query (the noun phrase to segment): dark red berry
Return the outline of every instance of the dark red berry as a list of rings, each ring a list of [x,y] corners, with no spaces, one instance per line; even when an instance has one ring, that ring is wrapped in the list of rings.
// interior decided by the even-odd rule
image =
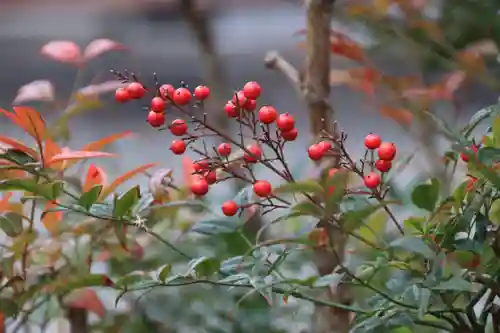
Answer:
[[[318,144],[312,144],[308,149],[308,154],[311,160],[317,161],[324,157],[325,152],[323,148],[323,147]]]
[[[118,88],[115,93],[115,98],[116,102],[121,103],[123,103],[129,101],[131,97],[130,96],[128,90],[124,88]]]
[[[257,104],[256,100],[253,100],[249,99],[244,103],[243,108],[244,110],[249,111],[254,111],[256,108]]]
[[[371,189],[375,189],[381,182],[381,178],[377,173],[371,172],[365,176],[364,177],[364,183],[367,188]]]
[[[211,185],[217,182],[217,176],[216,171],[209,171],[205,176],[206,181]]]
[[[143,86],[143,85],[138,82],[132,82],[127,88],[130,98],[134,99],[138,99],[142,98],[145,94],[145,90]]]
[[[151,102],[151,109],[155,112],[160,113],[164,112],[165,108],[165,101],[160,97],[154,97]]]
[[[183,154],[186,150],[186,145],[184,141],[182,140],[174,140],[171,145],[170,149],[174,154],[179,155]]]
[[[193,168],[195,172],[202,172],[208,170],[210,165],[208,160],[207,159],[203,159],[193,163]]]
[[[188,129],[188,127],[185,121],[181,119],[177,119],[173,121],[170,127],[170,130],[173,135],[177,136],[181,136],[186,134]]]
[[[151,110],[148,114],[147,121],[152,127],[159,127],[165,124],[165,116],[163,113],[159,113],[152,111]]]
[[[271,194],[272,190],[272,186],[271,185],[268,181],[263,180],[259,180],[254,183],[253,188],[255,194],[260,197],[267,197]]]
[[[192,97],[191,92],[186,88],[182,87],[177,89],[176,89],[173,95],[173,100],[175,104],[182,106],[182,105],[186,105],[190,103],[192,99]]]
[[[222,211],[225,216],[233,216],[237,213],[239,208],[235,201],[230,200],[223,203],[222,207]]]
[[[379,159],[384,160],[391,161],[395,158],[396,152],[396,148],[394,144],[389,142],[385,142],[380,145],[378,149],[378,153]]]
[[[201,86],[196,87],[194,91],[195,98],[200,101],[203,101],[207,99],[210,95],[210,91],[209,87],[203,85],[199,85]]]
[[[275,108],[271,106],[265,106],[261,107],[258,113],[259,119],[259,121],[265,124],[269,124],[273,123],[276,119],[278,114]]]
[[[238,91],[234,96],[232,100],[233,104],[238,107],[243,108],[246,102],[247,102],[247,98],[245,96],[243,91]]]
[[[203,196],[207,194],[209,189],[209,185],[207,181],[202,177],[195,177],[195,178],[191,185],[191,192],[196,195],[199,196]]]
[[[293,141],[297,138],[298,134],[298,130],[295,128],[291,129],[293,130],[286,131],[282,131],[281,134],[282,138],[286,141]]]
[[[249,99],[253,100],[257,99],[260,95],[261,93],[261,89],[260,85],[257,82],[251,81],[245,84],[243,88],[244,96]]]
[[[173,99],[173,97],[175,90],[174,86],[173,86],[169,84],[164,84],[159,88],[160,94],[161,97],[165,100],[169,100]]]
[[[258,145],[252,144],[254,145],[250,145],[246,148],[249,153],[252,153],[250,154],[249,154],[245,152],[244,156],[244,160],[248,163],[256,163],[258,159],[259,160],[261,159],[262,153],[261,149]]]
[[[295,122],[294,117],[288,114],[289,113],[283,113],[285,114],[280,114],[278,118],[277,119],[277,127],[282,131],[288,131],[292,130],[295,126]]]
[[[332,144],[330,142],[326,141],[322,141],[317,144],[323,149],[324,153],[328,152],[332,147]]]
[[[221,143],[218,147],[217,149],[218,153],[220,156],[225,157],[229,156],[231,153],[231,145],[227,143]]]
[[[239,116],[239,113],[237,108],[234,104],[234,103],[230,101],[228,102],[227,102],[224,108],[224,110],[228,116],[234,118]]]
[[[372,150],[379,148],[382,142],[380,136],[373,134],[368,134],[365,138],[364,143],[366,148]]]
[[[378,160],[375,162],[375,166],[377,170],[384,173],[389,171],[392,167],[392,162],[388,160]]]

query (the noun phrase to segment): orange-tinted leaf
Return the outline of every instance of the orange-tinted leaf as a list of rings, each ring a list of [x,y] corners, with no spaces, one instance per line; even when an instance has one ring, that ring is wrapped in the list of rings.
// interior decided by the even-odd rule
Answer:
[[[3,143],[14,149],[20,150],[36,159],[38,159],[38,153],[34,150],[25,145],[21,142],[14,139],[8,137],[0,136],[0,143]],[[2,111],[1,108],[0,111]]]
[[[315,228],[309,233],[308,239],[312,242],[314,246],[321,247],[326,245],[328,240],[328,236],[325,228]]]
[[[58,154],[54,156],[49,160],[47,164],[50,165],[53,163],[70,160],[83,160],[92,158],[107,157],[116,157],[116,154],[109,153],[105,152],[87,151],[67,151]]]
[[[5,321],[5,317],[1,311],[0,314],[0,333],[4,333],[6,332]]]
[[[24,178],[26,174],[25,170],[21,170],[15,169],[14,168],[9,170],[8,169],[0,170],[0,179],[17,179]],[[3,166],[7,166],[16,167],[17,165],[18,164],[8,161],[6,161],[0,160],[0,165]]]
[[[12,104],[17,104],[36,101],[49,102],[54,101],[55,94],[53,85],[50,81],[46,80],[36,80],[20,87],[17,93],[17,95]]]
[[[355,42],[345,35],[338,32],[332,31],[330,43],[331,43],[331,52],[337,55],[342,56],[355,61],[360,61],[360,62],[364,60],[364,53],[361,47]]]
[[[394,120],[401,125],[406,128],[408,128],[411,124],[413,117],[412,113],[410,111],[403,109],[394,108],[385,106],[380,107],[380,113],[384,116],[388,117]]]
[[[117,50],[124,50],[127,48],[122,44],[109,39],[101,38],[103,39],[96,39],[88,44],[84,51],[84,57],[87,61],[100,55],[110,51]]]
[[[76,64],[78,65],[82,63],[82,58],[80,48],[77,44],[71,41],[56,40],[48,43],[43,46],[40,51],[41,54],[59,62],[66,63]]]
[[[44,161],[45,165],[46,165],[50,164],[51,159],[56,156],[62,153],[62,148],[54,142],[51,138],[47,138],[47,139],[44,146]],[[61,162],[55,162],[51,164],[51,167],[55,170],[62,170],[64,165],[63,161],[59,161]]]
[[[63,216],[63,212],[59,211],[47,212],[47,210],[55,208],[57,208],[57,204],[54,202],[49,202],[45,205],[44,214],[44,215],[42,219],[42,222],[47,231],[53,235],[55,235],[57,231],[59,225],[62,220]]]
[[[107,184],[108,178],[107,180],[107,175],[103,169],[98,167],[94,164],[91,164],[87,172],[84,183],[83,187],[83,191],[86,192],[90,190],[93,187],[97,185],[101,185],[106,186]]]
[[[118,177],[108,186],[102,191],[100,198],[105,198],[110,194],[114,192],[120,185],[139,174],[140,174],[151,168],[156,166],[158,164],[156,163],[150,163],[138,167],[134,169],[129,171]]]
[[[92,312],[102,317],[105,315],[105,309],[103,304],[97,295],[95,291],[91,289],[86,288],[84,289],[78,289],[73,291],[66,297],[65,302],[69,307],[74,308],[84,309],[88,311]]]
[[[37,111],[30,107],[18,106],[14,107],[14,111],[17,118],[18,125],[22,128],[39,143],[43,142],[46,133],[46,129],[45,122]]]
[[[12,192],[5,192],[2,198],[1,200],[0,198],[0,212],[4,212],[8,210],[9,206],[9,201],[13,194]]]

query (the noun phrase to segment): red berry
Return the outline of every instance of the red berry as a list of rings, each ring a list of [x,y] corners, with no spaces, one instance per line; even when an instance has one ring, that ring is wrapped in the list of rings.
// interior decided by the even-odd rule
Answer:
[[[172,85],[168,84],[164,84],[159,88],[160,94],[161,97],[165,100],[171,100],[173,97],[175,90],[175,89]]]
[[[258,113],[259,118],[260,122],[264,123],[265,124],[270,124],[274,122],[276,120],[277,116],[277,112],[275,108],[271,106],[265,106],[261,107]]]
[[[253,163],[257,162],[257,160],[261,159],[262,153],[262,152],[259,146],[254,144],[246,147],[247,151],[251,153],[252,154],[249,154],[245,152],[244,156],[244,160],[248,163]]]
[[[177,136],[181,136],[187,133],[188,127],[185,121],[181,119],[176,119],[171,123],[170,130],[173,135]]]
[[[200,177],[196,177],[192,183],[191,186],[191,192],[196,195],[199,196],[203,196],[208,193],[209,187],[208,183],[204,178]]]
[[[209,171],[205,176],[205,178],[209,185],[214,184],[217,180],[217,178],[216,171]]]
[[[128,101],[131,98],[127,89],[123,88],[118,88],[115,93],[115,98],[116,102],[121,103]]]
[[[257,104],[256,100],[253,100],[249,99],[244,103],[243,108],[247,111],[254,111],[256,108]]]
[[[469,156],[467,154],[463,153],[460,154],[461,159],[465,162],[468,162],[469,160]],[[478,151],[478,147],[477,145],[473,145],[471,146],[473,147],[466,149],[470,151],[471,149],[474,154],[476,154]]]
[[[392,161],[394,158],[396,154],[396,148],[394,144],[389,142],[384,142],[379,146],[378,151],[378,153],[379,159],[383,160]]]
[[[174,140],[171,145],[170,149],[174,154],[179,155],[183,154],[186,150],[186,145],[184,141],[182,140]]]
[[[154,97],[151,102],[151,109],[155,112],[160,113],[164,112],[165,108],[165,101],[160,97]]]
[[[222,207],[222,211],[225,216],[234,216],[237,212],[239,208],[235,201],[227,201],[223,203]]]
[[[165,122],[165,116],[163,113],[159,113],[152,111],[148,112],[147,121],[152,127],[158,127],[162,126]]]
[[[138,82],[132,82],[127,88],[130,98],[135,99],[139,99],[143,97],[145,93],[145,89],[144,89],[143,85]]]
[[[330,178],[334,176],[339,170],[340,169],[335,168],[331,168],[328,172],[328,177],[330,177]]]
[[[207,86],[201,85],[197,87],[196,87],[194,91],[195,98],[200,101],[204,101],[205,100],[210,96],[210,90]]]
[[[389,171],[392,167],[392,162],[387,160],[378,160],[375,162],[375,166],[377,170],[384,173]]]
[[[295,128],[291,129],[293,130],[287,131],[282,131],[281,134],[282,138],[286,141],[293,141],[297,138],[298,134],[298,130]]]
[[[323,149],[324,153],[328,152],[332,147],[331,143],[327,141],[322,141],[317,144]]]
[[[369,149],[373,150],[379,148],[381,144],[381,140],[380,136],[373,134],[368,134],[365,138],[364,143],[366,148]]]
[[[193,168],[195,172],[200,172],[208,170],[210,165],[209,166],[209,162],[207,159],[203,159],[193,163]]]
[[[251,81],[245,84],[243,88],[244,96],[249,99],[253,100],[257,99],[260,95],[261,93],[261,89],[260,85],[257,82]]]
[[[479,254],[474,254],[474,255],[469,265],[471,269],[475,269],[479,267],[481,263],[481,258]]]
[[[234,118],[239,116],[239,113],[237,108],[234,104],[234,103],[230,101],[225,105],[224,110],[228,116]]]
[[[295,122],[294,117],[288,114],[289,113],[283,113],[285,114],[280,114],[278,118],[277,119],[277,126],[280,130],[284,131],[288,131],[292,130],[295,126]]]
[[[177,89],[176,89],[173,95],[173,100],[175,104],[180,105],[185,105],[189,104],[192,98],[191,92],[186,88],[182,87]]]
[[[234,96],[232,100],[233,104],[238,107],[243,108],[246,102],[247,102],[247,98],[245,96],[243,91],[238,91]]]
[[[260,197],[268,197],[271,193],[272,189],[271,184],[267,181],[263,180],[259,180],[254,183],[253,188],[255,194]]]
[[[219,155],[225,157],[229,156],[231,153],[231,145],[227,143],[222,143],[218,146],[217,150]]]
[[[313,161],[319,160],[323,157],[325,153],[323,147],[318,144],[312,144],[308,149],[308,154],[311,160],[315,160]]]
[[[370,189],[374,189],[381,183],[381,179],[379,175],[377,173],[371,172],[365,176],[364,177],[364,183],[366,187]]]

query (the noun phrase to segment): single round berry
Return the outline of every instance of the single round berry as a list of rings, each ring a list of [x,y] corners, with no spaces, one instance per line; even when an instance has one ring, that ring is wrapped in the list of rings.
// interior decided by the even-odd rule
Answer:
[[[165,116],[163,113],[159,113],[152,111],[148,112],[147,121],[152,127],[159,127],[165,124]]]
[[[159,113],[160,113],[164,112],[165,108],[165,101],[160,97],[154,97],[151,102],[151,107],[152,111]]]
[[[173,100],[175,104],[180,105],[180,106],[189,104],[191,101],[192,97],[191,92],[186,88],[182,87],[175,90],[173,96]]]
[[[255,111],[257,104],[256,100],[254,100],[248,99],[243,105],[243,109],[247,111]]]
[[[391,161],[395,158],[396,152],[396,148],[394,144],[389,142],[383,142],[379,147],[378,149],[378,153],[379,159],[384,160]]]
[[[286,141],[293,141],[297,138],[298,134],[298,130],[295,128],[291,129],[293,130],[286,131],[282,131],[281,134],[282,138]]]
[[[378,160],[375,162],[375,166],[377,170],[384,173],[389,171],[392,167],[392,162],[388,160]]]
[[[218,146],[217,150],[218,154],[223,157],[226,157],[230,155],[232,149],[230,144],[226,143],[222,143]]]
[[[478,151],[478,146],[473,144],[471,148],[467,148],[468,151],[472,151],[475,155]],[[468,162],[469,161],[469,157],[468,155],[464,153],[460,153],[461,160],[462,159],[464,162]]]
[[[259,180],[254,183],[253,188],[255,194],[260,197],[267,197],[271,194],[272,190],[272,186],[271,185],[268,181],[263,180]]]
[[[201,86],[196,87],[194,91],[194,95],[197,100],[202,101],[206,100],[210,95],[210,91],[209,87],[203,85],[199,85]]]
[[[246,102],[247,102],[247,98],[245,96],[243,91],[238,91],[234,96],[232,100],[233,104],[238,107],[243,108]]]
[[[191,186],[191,192],[196,195],[199,196],[203,196],[207,194],[209,189],[209,185],[207,181],[204,178],[200,177],[196,177],[192,183]]]
[[[169,100],[173,99],[173,97],[175,90],[174,86],[173,86],[169,84],[164,84],[159,88],[160,96],[165,100]]]
[[[325,152],[323,148],[323,147],[318,144],[312,144],[308,149],[308,154],[311,160],[317,161],[324,157]]]
[[[322,141],[317,144],[323,149],[324,153],[328,152],[331,148],[332,150],[332,144],[330,142],[326,141]]]
[[[289,113],[283,113],[285,114],[280,114],[278,118],[277,119],[277,127],[282,131],[288,131],[292,130],[295,126],[295,122],[294,117],[288,114]]]
[[[132,82],[127,88],[130,98],[134,99],[138,99],[142,98],[145,94],[145,90],[142,84],[138,82]]]
[[[188,127],[185,121],[181,119],[176,119],[171,123],[170,130],[173,135],[177,136],[181,136],[186,134],[188,129]]]
[[[179,155],[183,154],[186,150],[186,145],[184,141],[182,140],[174,140],[171,145],[170,149],[174,154]]]
[[[270,106],[262,106],[258,112],[259,121],[265,124],[269,124],[273,123],[276,119],[278,114],[276,109],[274,107]]]
[[[208,160],[207,159],[203,159],[193,163],[193,168],[195,172],[202,172],[208,170],[210,165]]]
[[[217,182],[217,176],[216,171],[209,171],[205,176],[206,181],[211,185]]]
[[[121,103],[123,103],[129,101],[131,97],[130,96],[128,90],[124,88],[118,88],[115,93],[115,98],[116,102]]]
[[[365,138],[364,143],[366,148],[372,150],[379,148],[382,142],[380,136],[373,134],[368,134]]]
[[[262,152],[260,147],[257,145],[253,144],[246,147],[246,150],[250,153],[249,155],[246,151],[244,155],[244,160],[248,163],[256,163],[258,159],[259,160],[260,160],[262,156]]]
[[[260,95],[261,93],[261,89],[260,85],[257,82],[251,81],[245,84],[243,88],[244,96],[249,99],[253,100],[257,99]]]
[[[365,176],[364,177],[364,183],[366,187],[370,189],[374,189],[381,183],[381,179],[379,175],[377,173],[371,172]]]
[[[239,208],[235,201],[230,200],[223,203],[221,209],[222,207],[222,211],[225,216],[233,216],[237,213]]]
[[[234,104],[234,103],[230,101],[228,102],[227,102],[224,108],[224,110],[229,117],[234,118],[239,116],[239,113],[237,108]]]

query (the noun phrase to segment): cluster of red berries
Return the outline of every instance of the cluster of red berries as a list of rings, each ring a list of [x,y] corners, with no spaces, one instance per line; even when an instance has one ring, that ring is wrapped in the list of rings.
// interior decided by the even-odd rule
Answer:
[[[395,144],[390,142],[382,142],[380,136],[374,134],[370,134],[365,137],[364,143],[366,148],[372,151],[377,150],[378,159],[374,163],[375,168],[381,173],[387,173],[392,167],[392,162],[396,155],[397,150]],[[364,176],[364,182],[365,186],[371,189],[375,189],[378,185],[379,186],[382,180],[380,175],[373,171]]]

